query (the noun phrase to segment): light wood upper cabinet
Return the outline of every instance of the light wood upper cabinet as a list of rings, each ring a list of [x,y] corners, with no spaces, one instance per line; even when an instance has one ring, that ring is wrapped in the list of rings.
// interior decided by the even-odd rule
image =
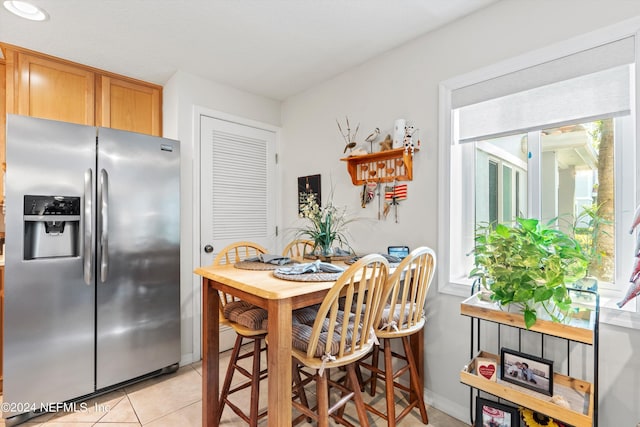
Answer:
[[[98,76],[97,93],[98,97],[96,125],[154,135],[161,136],[161,87],[105,76]]]
[[[18,114],[81,124],[95,125],[95,72],[65,62],[19,52],[13,58],[17,58],[17,69],[14,96]]]
[[[18,47],[0,43],[5,53],[6,65],[6,113],[24,115],[81,124],[102,126],[153,135],[162,136],[162,86],[115,74]]]

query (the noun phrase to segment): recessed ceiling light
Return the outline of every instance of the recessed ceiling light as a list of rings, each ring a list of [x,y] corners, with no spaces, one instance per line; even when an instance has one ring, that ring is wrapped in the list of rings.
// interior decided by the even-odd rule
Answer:
[[[6,9],[12,13],[18,16],[29,20],[38,21],[43,21],[48,19],[48,14],[44,10],[39,7],[25,1],[11,0],[5,0],[3,4]]]

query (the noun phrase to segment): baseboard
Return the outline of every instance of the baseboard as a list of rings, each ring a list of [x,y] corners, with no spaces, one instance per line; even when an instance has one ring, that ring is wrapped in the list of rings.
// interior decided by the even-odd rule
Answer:
[[[469,421],[469,409],[467,406],[461,405],[446,398],[430,390],[425,389],[425,403],[430,406],[435,408],[463,422],[468,423]]]
[[[180,358],[179,364],[181,367],[187,365],[191,364],[195,362],[200,359],[199,356],[197,360],[196,359],[193,353],[187,353],[189,354],[185,354],[181,355],[181,360]]]

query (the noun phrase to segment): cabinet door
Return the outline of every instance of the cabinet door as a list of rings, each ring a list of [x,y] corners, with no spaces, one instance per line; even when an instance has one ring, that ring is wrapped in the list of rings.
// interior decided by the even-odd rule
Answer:
[[[98,91],[99,96],[97,122],[99,126],[159,136],[162,134],[161,125],[161,86],[150,85],[129,81],[108,76],[101,76]]]
[[[95,121],[94,107],[95,101],[95,74],[90,70],[67,63],[20,52],[18,56],[18,82],[15,94],[17,101],[18,114],[81,124],[94,125]]]

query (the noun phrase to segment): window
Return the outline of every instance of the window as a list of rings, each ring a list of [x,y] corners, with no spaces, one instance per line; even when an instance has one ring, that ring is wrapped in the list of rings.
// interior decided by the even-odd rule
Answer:
[[[525,200],[531,200],[532,212],[540,212],[539,217],[545,222],[553,221],[563,231],[577,239],[590,257],[589,275],[597,278],[601,287],[617,289],[616,283],[626,283],[625,277],[619,275],[627,269],[616,269],[616,237],[622,230],[615,227],[616,222],[622,221],[622,215],[616,213],[615,187],[617,164],[633,169],[632,155],[615,161],[616,140],[623,139],[614,132],[614,124],[630,120],[628,114],[623,117],[563,126],[498,138],[492,138],[468,144],[468,150],[474,150],[476,191],[474,199],[467,202],[475,204],[475,216],[473,228],[486,223],[511,223],[518,217],[530,217]],[[540,159],[538,163],[540,181],[527,181],[527,171],[531,169],[528,160],[536,157]],[[633,194],[633,187],[629,188],[623,182],[618,185],[622,193],[629,191]],[[618,124],[619,132],[624,132],[625,127]],[[631,253],[632,247],[620,253]],[[626,135],[626,140],[631,140],[632,135]]]
[[[539,218],[544,221],[554,221],[564,231],[575,236],[592,254],[589,272],[598,278],[602,304],[613,307],[628,287],[635,241],[624,224],[629,224],[637,202],[638,152],[635,148],[635,37],[626,37],[594,48],[579,50],[573,54],[523,66],[508,64],[511,69],[496,76],[483,71],[449,80],[441,85],[441,177],[445,185],[441,197],[439,250],[447,255],[440,273],[440,290],[468,296],[468,273],[473,266],[473,238],[476,225],[487,222],[500,223],[511,222],[518,216]],[[624,308],[636,311],[635,302]]]
[[[476,184],[475,201],[475,225],[482,223],[502,223],[514,221],[517,216],[526,216],[526,203],[522,204],[522,198],[526,199],[526,179],[521,178],[526,175],[527,166],[526,159],[526,135],[516,135],[475,142],[469,145],[469,150],[473,147],[476,160],[475,165],[475,180]],[[520,144],[524,141],[525,145]]]

